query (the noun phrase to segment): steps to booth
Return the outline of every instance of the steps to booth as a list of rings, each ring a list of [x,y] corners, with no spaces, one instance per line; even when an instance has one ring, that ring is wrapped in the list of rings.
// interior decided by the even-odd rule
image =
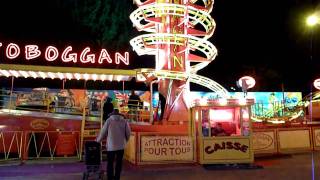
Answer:
[[[99,133],[102,127],[102,122],[98,121],[91,121],[86,119],[88,118],[83,118],[82,123],[81,131],[82,129],[81,136],[81,144],[80,149],[81,149],[80,153],[81,155],[80,159],[81,161],[84,154],[84,146],[85,142],[90,141],[95,141],[95,140]],[[102,145],[102,151],[104,151],[105,143],[105,141],[103,141],[101,145]]]

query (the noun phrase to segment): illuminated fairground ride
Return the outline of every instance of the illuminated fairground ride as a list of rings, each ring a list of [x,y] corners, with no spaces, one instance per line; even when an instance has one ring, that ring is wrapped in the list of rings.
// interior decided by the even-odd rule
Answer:
[[[140,74],[145,76],[140,76],[140,80],[144,80],[153,77],[159,79],[159,91],[166,99],[166,105],[163,119],[170,121],[171,120],[187,118],[187,112],[190,105],[188,101],[188,95],[190,91],[189,82],[195,83],[208,88],[216,93],[221,98],[229,98],[229,92],[216,82],[206,77],[202,76],[196,74],[199,70],[207,66],[210,62],[214,60],[217,54],[217,50],[213,44],[207,40],[212,36],[215,29],[215,22],[210,15],[213,5],[213,0],[203,0],[202,4],[196,0],[175,0],[171,1],[159,0],[149,0],[142,2],[139,0],[134,0],[138,7],[135,11],[131,13],[130,18],[136,28],[140,31],[145,31],[150,33],[138,36],[134,38],[129,42],[138,55],[156,55],[156,69],[141,69]]]
[[[264,111],[262,106],[264,105],[257,103],[253,105],[251,118],[253,122],[265,122],[275,124],[279,124],[295,122],[320,120],[319,119],[319,111],[320,95],[320,91],[317,91],[306,96],[294,106],[288,106],[283,102],[277,102],[271,105],[273,106],[272,110]]]

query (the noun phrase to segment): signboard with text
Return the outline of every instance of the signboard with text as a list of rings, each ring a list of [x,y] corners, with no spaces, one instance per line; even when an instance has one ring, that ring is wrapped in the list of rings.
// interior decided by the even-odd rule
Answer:
[[[314,148],[316,149],[320,149],[320,128],[315,128],[314,130],[313,128],[314,138]]]
[[[294,152],[310,150],[312,149],[312,140],[310,128],[292,128],[288,129],[284,128],[282,129],[278,129],[279,150],[281,152],[285,152],[289,151]]]
[[[194,153],[192,140],[190,137],[186,136],[169,136],[163,135],[165,136],[141,136],[141,143],[140,141],[141,147],[141,158],[140,158],[142,162],[163,161],[193,161],[194,159]]]
[[[129,52],[115,52],[111,53],[106,49],[103,48],[98,50],[93,49],[88,46],[84,47],[80,50],[69,45],[62,49],[52,45],[46,46],[40,46],[36,44],[18,44],[11,42],[0,42],[0,58],[2,62],[20,64],[25,64],[29,65],[32,64],[43,64],[54,65],[61,64],[65,65],[84,64],[87,66],[91,64],[95,66],[100,65],[120,65],[129,66]]]
[[[263,131],[253,132],[253,149],[255,154],[260,153],[264,153],[268,152],[269,153],[273,153],[277,152],[277,148],[275,132],[274,130],[265,130],[267,131]]]
[[[221,163],[230,162],[252,162],[253,160],[253,153],[251,148],[250,138],[242,137],[223,137],[219,138],[213,138],[203,139],[202,150],[202,156],[201,158],[203,162],[210,163],[218,163],[223,162]]]

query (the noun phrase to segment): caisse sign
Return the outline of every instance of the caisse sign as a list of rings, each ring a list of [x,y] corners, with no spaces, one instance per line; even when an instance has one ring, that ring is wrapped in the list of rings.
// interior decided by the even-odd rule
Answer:
[[[248,138],[232,138],[228,139],[221,138],[217,139],[205,139],[203,142],[203,159],[206,160],[236,160],[251,159],[252,155],[252,152],[250,148],[250,139]]]
[[[192,140],[190,137],[186,136],[141,136],[141,161],[192,161],[193,159],[193,145]]]

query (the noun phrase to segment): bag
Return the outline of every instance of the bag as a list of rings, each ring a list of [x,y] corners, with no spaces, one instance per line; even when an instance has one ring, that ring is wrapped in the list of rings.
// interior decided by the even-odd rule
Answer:
[[[95,141],[87,141],[85,144],[85,164],[88,165],[100,165],[101,163],[101,144]]]

